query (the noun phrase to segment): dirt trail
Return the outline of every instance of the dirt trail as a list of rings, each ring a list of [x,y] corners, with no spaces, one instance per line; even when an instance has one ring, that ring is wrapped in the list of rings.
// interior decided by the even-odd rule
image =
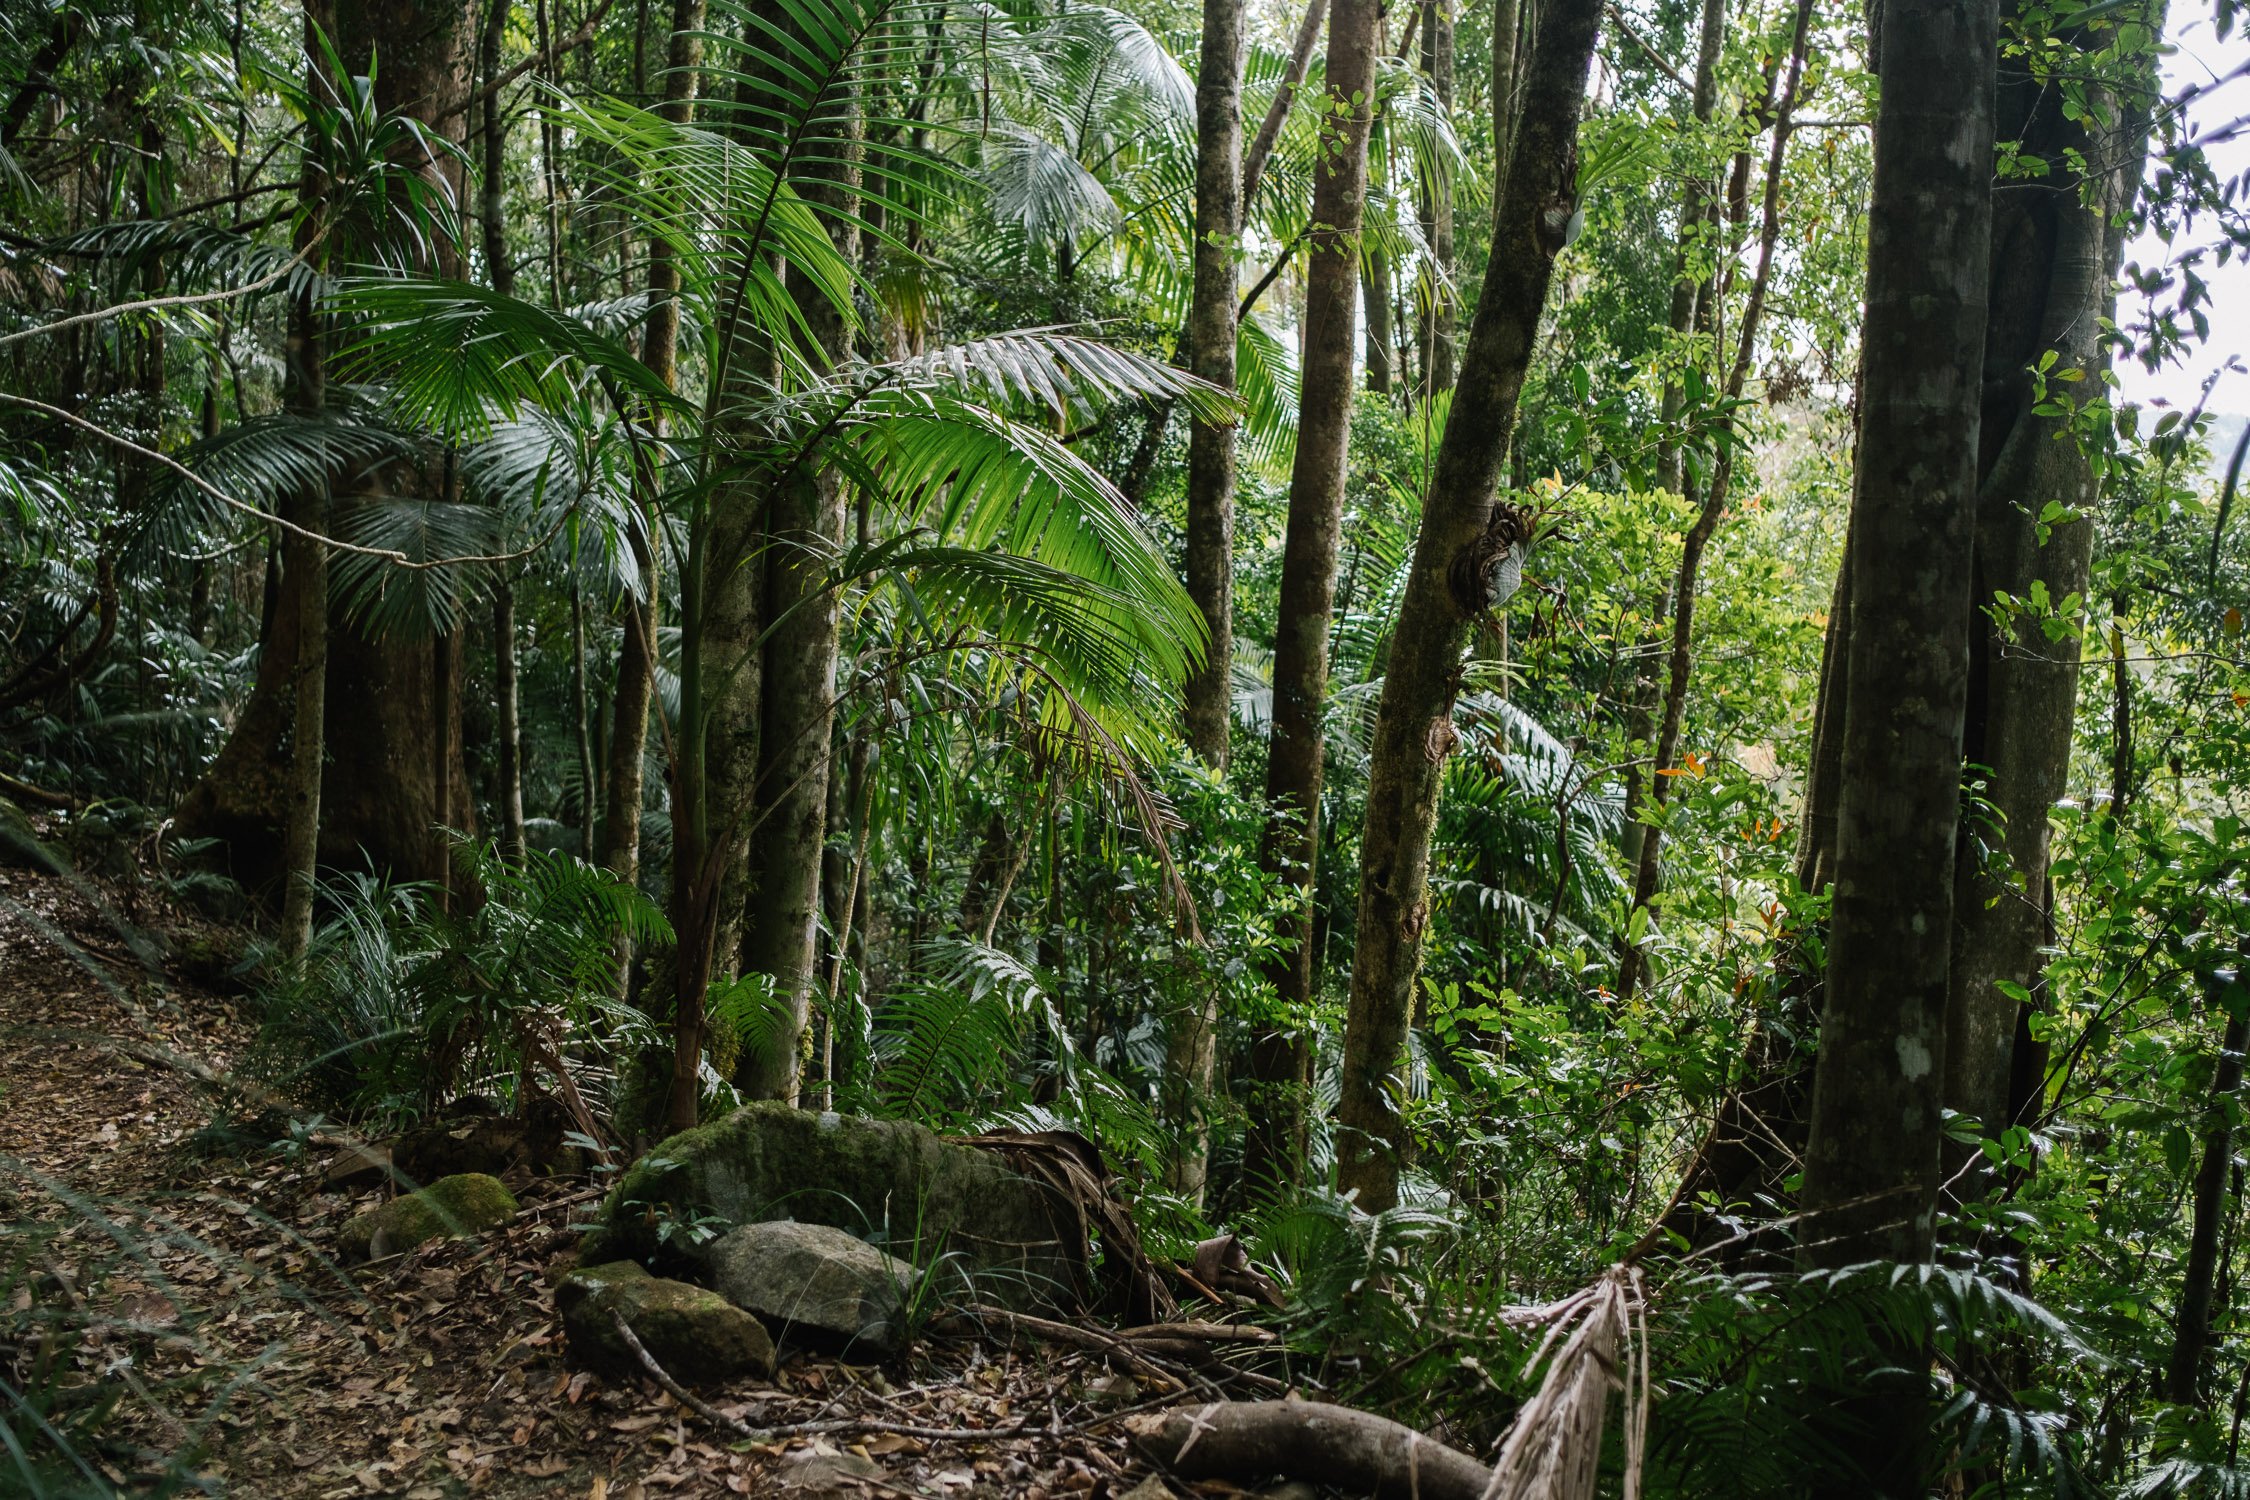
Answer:
[[[0,869],[0,1372],[15,1388],[60,1395],[54,1424],[75,1458],[44,1440],[53,1474],[138,1491],[183,1471],[232,1497],[570,1496],[601,1500],[704,1495],[1106,1497],[1133,1488],[1117,1426],[1102,1419],[1134,1396],[1086,1355],[934,1337],[883,1368],[790,1354],[774,1384],[705,1392],[723,1413],[758,1427],[844,1416],[961,1430],[1033,1421],[1046,1431],[1007,1440],[929,1442],[881,1433],[749,1446],[680,1409],[652,1383],[615,1385],[568,1368],[548,1287],[574,1255],[583,1184],[527,1184],[513,1227],[345,1271],[331,1257],[336,1229],[381,1196],[323,1190],[324,1147],[211,1158],[194,1139],[214,1119],[214,1088],[253,1034],[245,1009],[164,969],[144,935],[168,916],[135,908],[126,892]],[[91,1434],[72,1424],[93,1400],[112,1408]],[[20,1476],[0,1444],[0,1493],[14,1493]]]

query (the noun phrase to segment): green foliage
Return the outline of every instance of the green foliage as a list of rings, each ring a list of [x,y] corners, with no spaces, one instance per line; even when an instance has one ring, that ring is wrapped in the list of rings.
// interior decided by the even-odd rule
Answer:
[[[533,850],[519,867],[502,859],[492,845],[461,844],[461,889],[482,894],[448,903],[430,886],[382,884],[363,877],[329,889],[334,916],[320,925],[304,962],[267,985],[260,995],[264,1016],[257,1055],[245,1072],[287,1097],[341,1116],[380,1123],[423,1114],[471,1088],[527,1108],[533,1092],[567,1084],[601,1101],[614,1087],[608,1061],[651,1040],[648,1018],[614,996],[616,942],[623,937],[643,945],[668,943],[671,932],[661,912],[640,893],[566,855]]]

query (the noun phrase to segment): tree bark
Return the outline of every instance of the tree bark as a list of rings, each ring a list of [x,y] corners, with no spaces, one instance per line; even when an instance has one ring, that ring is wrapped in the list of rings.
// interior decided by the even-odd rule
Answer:
[[[1381,11],[1376,0],[1335,0],[1329,27],[1321,148],[1308,235],[1307,307],[1300,364],[1302,390],[1279,593],[1267,785],[1268,822],[1261,840],[1261,864],[1299,894],[1299,908],[1285,916],[1271,972],[1284,1014],[1303,1015],[1316,993],[1312,913],[1323,762],[1322,730],[1346,462],[1357,359],[1354,340],[1361,230],[1365,211],[1375,49]],[[1294,1180],[1302,1153],[1299,1141],[1309,1053],[1301,1037],[1270,1037],[1253,1048],[1253,1124],[1244,1169],[1252,1177]]]
[[[1206,0],[1197,80],[1198,158],[1193,288],[1187,328],[1188,366],[1194,375],[1231,391],[1236,383],[1238,252],[1246,201],[1243,194],[1241,95],[1245,36],[1242,0]],[[1185,727],[1190,746],[1207,765],[1223,770],[1227,762],[1232,718],[1232,596],[1236,430],[1233,424],[1193,420],[1189,434],[1185,562],[1186,584],[1207,626],[1208,646],[1203,663],[1188,679],[1185,698]]]
[[[1834,1267],[1872,1259],[1925,1263],[1932,1252],[1938,1178],[1968,646],[1980,387],[1987,313],[1998,1],[1886,0],[1880,59],[1858,477],[1851,518],[1852,623],[1839,781],[1837,868],[1825,1003],[1803,1184],[1802,1262]],[[1897,1493],[1921,1482],[1923,1381],[1908,1380],[1868,1438],[1871,1475]]]
[[[1577,129],[1602,10],[1600,0],[1550,0],[1527,66],[1515,152],[1495,210],[1493,253],[1463,356],[1459,384],[1437,457],[1392,642],[1373,738],[1361,860],[1356,949],[1339,1108],[1339,1182],[1371,1213],[1393,1206],[1406,1140],[1391,1084],[1405,1038],[1428,913],[1429,858],[1463,652],[1475,619],[1485,612],[1479,552],[1515,519],[1493,502],[1564,230],[1576,209]]]
[[[1455,272],[1453,185],[1448,181],[1424,184],[1419,208],[1422,227],[1434,268],[1425,294],[1417,299],[1417,342],[1420,352],[1419,401],[1452,389],[1457,377],[1457,333],[1458,311],[1453,284]],[[1455,36],[1452,0],[1426,0],[1422,10],[1421,62],[1442,110],[1450,116],[1454,93]]]
[[[350,694],[325,695],[319,860],[328,865],[367,867],[403,878],[444,880],[448,861],[435,830],[450,808],[470,824],[456,691],[441,695],[437,662],[428,640],[374,640],[347,621],[330,621],[326,630],[327,675],[355,684]],[[288,866],[284,809],[297,703],[294,689],[306,568],[291,581],[286,541],[281,595],[261,651],[260,678],[229,742],[179,808],[180,829],[223,841],[235,877],[252,887],[272,887]],[[425,122],[463,114],[452,103],[467,92],[466,10],[346,0],[323,25],[346,66],[362,72],[379,53],[378,106]],[[434,477],[396,465],[369,482],[419,492],[438,484]],[[432,170],[456,203],[463,189],[458,159],[441,154]],[[431,270],[450,276],[461,270],[451,245],[440,244]],[[450,643],[453,682],[459,678],[457,640]],[[442,763],[430,751],[446,746]]]
[[[512,585],[503,580],[495,591],[492,614],[497,712],[499,798],[501,810],[503,855],[511,861],[521,863],[525,857],[526,845],[514,597]]]
[[[445,882],[450,869],[439,826],[472,827],[460,746],[460,641],[447,640],[434,650],[430,638],[375,638],[348,620],[331,620],[330,675],[354,684],[355,692],[330,696],[327,705],[328,768],[323,790],[323,860],[338,865],[358,862],[399,877]],[[456,105],[469,91],[471,52],[468,10],[429,1],[396,5],[347,0],[335,7],[337,53],[348,68],[364,73],[376,58],[377,106],[407,115],[458,145],[466,120]],[[459,157],[433,152],[434,160],[417,163],[456,204],[464,202],[464,175]],[[444,479],[437,474],[394,469],[375,480],[409,494],[442,494]],[[425,271],[445,277],[462,273],[457,245],[436,239]]]
[[[1377,250],[1368,252],[1366,270],[1361,289],[1364,312],[1365,375],[1367,390],[1379,394],[1389,394],[1393,386],[1394,344],[1391,290],[1391,271],[1387,256]]]
[[[321,822],[328,622],[328,559],[325,545],[304,533],[325,531],[328,492],[324,482],[290,498],[284,518],[300,529],[283,533],[281,552],[290,622],[287,685],[289,708],[289,756],[282,817],[282,900],[280,938],[285,957],[303,959],[312,939]],[[326,369],[321,320],[312,292],[306,288],[290,298],[285,339],[285,406],[293,415],[316,420],[325,410]],[[314,245],[328,184],[311,150],[306,151],[300,193],[306,211],[299,237],[301,250]],[[317,88],[326,82],[318,31],[328,19],[322,4],[308,4],[305,17],[308,82]]]
[[[1386,1500],[1484,1500],[1493,1474],[1483,1463],[1397,1422],[1349,1407],[1293,1399],[1262,1402],[1222,1402],[1206,1407],[1184,1407],[1131,1419],[1132,1442],[1144,1455],[1181,1479],[1214,1478],[1253,1483],[1277,1474]]]

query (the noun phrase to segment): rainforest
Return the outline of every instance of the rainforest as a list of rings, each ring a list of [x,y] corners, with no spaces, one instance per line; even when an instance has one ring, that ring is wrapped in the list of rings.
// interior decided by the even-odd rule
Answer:
[[[2250,40],[2231,0],[0,0],[0,1496],[1187,1500],[2250,1496],[2250,1095],[2250,518]]]

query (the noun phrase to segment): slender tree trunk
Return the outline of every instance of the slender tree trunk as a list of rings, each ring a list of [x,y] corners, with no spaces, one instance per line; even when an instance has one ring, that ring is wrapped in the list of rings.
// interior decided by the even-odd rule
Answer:
[[[635,507],[642,524],[629,542],[644,585],[641,598],[628,598],[614,691],[598,862],[622,881],[638,882],[648,734],[654,694],[663,581],[663,552],[657,544],[660,476],[637,457],[634,467]],[[650,240],[646,290],[650,302],[639,355],[650,372],[667,385],[677,387],[680,274],[672,246],[660,235]],[[686,124],[693,114],[701,70],[705,0],[674,0],[659,114],[671,124]],[[629,990],[632,955],[629,938],[618,938],[616,994]],[[662,437],[661,424],[653,420],[646,429],[649,440]]]
[[[1193,289],[1187,329],[1188,369],[1199,377],[1229,391],[1236,385],[1238,255],[1243,213],[1242,82],[1246,42],[1243,0],[1206,0],[1197,74],[1198,155]],[[1232,595],[1236,432],[1233,424],[1190,420],[1185,560],[1186,584],[1207,628],[1207,651],[1186,685],[1184,718],[1189,745],[1206,765],[1223,772],[1228,760],[1232,717]],[[1209,1159],[1203,1108],[1215,1082],[1216,990],[1199,993],[1169,1020],[1167,1040],[1167,1112],[1181,1140],[1172,1187],[1192,1199],[1201,1197]]]
[[[283,805],[281,945],[289,960],[302,960],[311,942],[316,889],[325,748],[328,596],[327,547],[299,531],[287,531],[280,542],[286,605],[292,615],[292,655],[288,663],[289,755]],[[325,350],[320,315],[309,288],[290,298],[285,338],[285,404],[293,415],[317,419],[325,409]],[[328,184],[309,148],[302,171],[301,198],[306,211],[299,237],[301,250],[315,245]],[[305,24],[308,83],[315,91],[326,84],[321,33],[333,24],[325,5],[316,2],[306,5]],[[326,530],[327,480],[321,482],[289,497],[285,519],[308,532]]]
[[[2134,780],[2133,691],[2131,668],[2127,660],[2125,627],[2128,616],[2127,595],[2121,590],[2112,595],[2109,640],[2112,674],[2112,742],[2109,817],[2121,823],[2128,809]]]
[[[2250,1003],[2237,979],[2213,975],[2206,981],[2206,1008],[2223,1012],[2226,1017],[2206,1115],[2202,1155],[2193,1185],[2190,1241],[2165,1384],[2166,1399],[2184,1405],[2199,1405],[2200,1370],[2212,1334],[2212,1310],[2221,1228],[2226,1218],[2227,1182],[2233,1169],[2234,1115],[2244,1076],[2244,1050],[2250,1047]],[[2250,959],[2250,944],[2243,944],[2240,955]]]
[[[1693,667],[1693,634],[1702,559],[1730,500],[1735,447],[1730,441],[1720,448],[1700,512],[1684,538],[1681,560],[1672,588],[1672,625],[1666,686],[1652,766],[1656,776],[1646,795],[1660,813],[1670,796],[1669,772],[1676,770]],[[1723,392],[1730,403],[1741,399],[1752,367],[1779,235],[1783,171],[1810,38],[1813,0],[1799,0],[1785,82],[1772,115],[1773,138],[1767,160],[1757,264],[1737,333],[1736,355]],[[1660,879],[1661,827],[1646,826],[1639,837],[1633,903],[1636,911],[1653,903]],[[1622,958],[1617,992],[1622,1001],[1631,999],[1643,971],[1644,948],[1629,944]],[[1731,418],[1721,424],[1731,431]]]
[[[1838,856],[1826,997],[1803,1182],[1802,1260],[1817,1267],[1867,1260],[1926,1261],[1932,1252],[1945,1069],[1946,1013],[1967,670],[1979,404],[1986,329],[1998,1],[1887,0],[1881,42],[1858,476],[1851,521],[1852,619],[1838,805]],[[1923,1380],[1910,1378],[1866,1445],[1871,1476],[1898,1494],[1921,1482]]]
[[[1518,53],[1521,44],[1525,8],[1538,0],[1494,0],[1492,11],[1492,63],[1491,96],[1494,133],[1494,170],[1496,183],[1504,184],[1508,180],[1513,133],[1521,111],[1517,89]]]
[[[503,99],[497,92],[483,100],[482,163],[480,190],[481,226],[488,279],[493,291],[512,296],[516,273],[506,245],[505,228],[506,188],[506,112]],[[499,75],[501,50],[509,9],[509,0],[486,0],[479,42],[479,77],[488,84]]]
[[[1188,366],[1194,375],[1231,391],[1236,381],[1238,250],[1246,203],[1243,194],[1241,92],[1246,41],[1242,0],[1206,0],[1197,80],[1198,158],[1193,291],[1187,329]],[[1187,587],[1203,618],[1209,643],[1203,661],[1186,686],[1185,718],[1188,743],[1206,764],[1222,770],[1227,764],[1232,716],[1232,596],[1236,431],[1233,424],[1192,421],[1189,438],[1185,563]]]
[[[1421,224],[1435,270],[1416,302],[1420,374],[1418,399],[1424,401],[1453,388],[1456,380],[1458,311],[1453,286],[1455,271],[1453,186],[1449,180],[1423,184],[1420,208]],[[1421,62],[1442,110],[1451,114],[1454,94],[1455,39],[1452,0],[1427,0],[1422,10]]]
[[[515,600],[512,586],[504,579],[495,590],[492,615],[497,716],[499,797],[502,820],[502,850],[506,858],[519,863],[525,858],[526,846],[516,642]]]
[[[1370,1212],[1394,1205],[1406,1141],[1394,1091],[1429,914],[1429,861],[1460,664],[1475,619],[1485,612],[1486,566],[1520,537],[1518,516],[1493,502],[1565,226],[1576,208],[1577,129],[1602,10],[1600,0],[1550,0],[1526,72],[1515,152],[1495,210],[1493,253],[1467,342],[1452,411],[1439,451],[1391,646],[1373,740],[1361,862],[1357,936],[1339,1107],[1339,1184]]]
[[[1379,394],[1389,394],[1393,386],[1394,332],[1392,316],[1391,275],[1388,259],[1381,251],[1369,251],[1361,290],[1364,312],[1365,375],[1367,390]]]
[[[1327,94],[1311,217],[1299,419],[1280,584],[1267,785],[1268,822],[1261,842],[1261,863],[1298,894],[1298,907],[1286,916],[1271,971],[1284,1013],[1302,1016],[1316,993],[1312,916],[1331,626],[1356,359],[1354,340],[1361,232],[1366,201],[1374,58],[1380,15],[1377,0],[1335,0],[1330,21],[1325,84]],[[1299,1170],[1309,1047],[1301,1037],[1268,1037],[1254,1047],[1251,1062],[1257,1087],[1244,1171],[1254,1178],[1293,1180]]]
[[[1308,70],[1311,56],[1319,40],[1328,0],[1309,0],[1292,43],[1292,50],[1275,97],[1243,157],[1239,215],[1242,222],[1247,222],[1254,206],[1256,192],[1297,91]],[[1199,73],[1199,101],[1202,85]]]
[[[745,1050],[735,1081],[748,1098],[789,1100],[797,1096],[813,990],[829,783],[834,753],[833,721],[839,639],[839,605],[827,575],[844,542],[847,496],[841,471],[831,468],[789,484],[774,495],[762,566],[769,633],[763,649],[760,756],[751,853],[755,907],[745,924],[743,971],[767,974],[789,1015],[782,1047]],[[860,129],[857,102],[832,87],[820,128],[828,138],[812,150],[822,182],[803,194],[824,218],[845,263],[858,259],[858,229],[852,206],[857,188]],[[850,354],[851,326],[814,288],[798,288],[814,344],[804,352],[815,367],[835,368]]]

